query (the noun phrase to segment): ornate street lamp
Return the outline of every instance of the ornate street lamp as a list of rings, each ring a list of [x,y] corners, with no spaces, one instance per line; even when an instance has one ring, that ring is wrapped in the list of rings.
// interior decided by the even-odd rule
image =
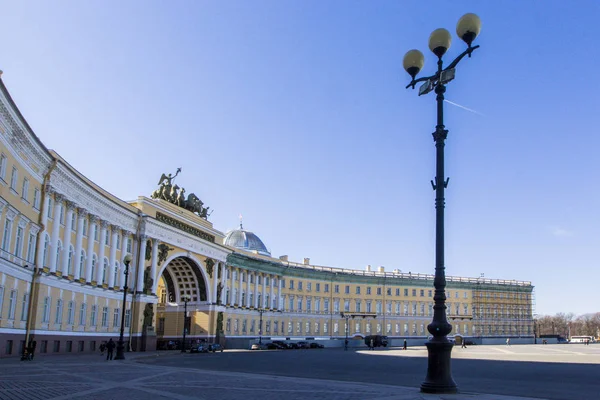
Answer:
[[[181,352],[184,353],[186,352],[185,345],[186,336],[187,330],[187,304],[191,299],[189,295],[183,295],[182,294],[181,299],[184,303],[184,314],[183,333],[183,337],[181,349]]]
[[[259,323],[259,345],[262,345],[262,328],[263,318],[263,314],[266,310],[262,308],[261,308],[256,311],[258,311],[260,316]]]
[[[419,89],[419,95],[423,95],[435,90],[437,103],[437,125],[433,136],[436,148],[436,173],[435,182],[431,181],[432,186],[436,193],[435,203],[436,213],[436,257],[434,286],[435,290],[434,301],[434,313],[432,322],[427,328],[433,338],[426,343],[428,351],[428,367],[426,379],[421,386],[421,391],[428,393],[456,393],[458,390],[451,373],[451,353],[453,345],[446,337],[452,330],[452,326],[448,323],[446,315],[445,294],[446,281],[445,276],[444,253],[444,190],[447,186],[448,180],[444,174],[444,142],[448,133],[443,122],[443,109],[444,95],[447,83],[454,79],[456,66],[467,54],[470,58],[472,52],[480,46],[471,46],[480,31],[481,23],[479,17],[474,14],[465,14],[458,22],[456,29],[458,35],[469,47],[444,69],[442,57],[451,45],[451,35],[446,29],[440,28],[432,32],[429,39],[429,48],[438,57],[437,66],[437,72],[433,75],[416,79],[415,78],[424,65],[424,55],[418,50],[411,50],[406,53],[403,60],[403,66],[413,80],[405,87],[414,89],[417,83],[424,82]]]
[[[123,291],[123,298],[121,314],[121,323],[119,340],[117,346],[117,351],[116,355],[115,360],[124,360],[124,331],[125,313],[126,299],[128,287],[128,278],[129,266],[131,262],[132,258],[131,254],[127,254],[123,261],[125,265],[124,275],[125,277]]]

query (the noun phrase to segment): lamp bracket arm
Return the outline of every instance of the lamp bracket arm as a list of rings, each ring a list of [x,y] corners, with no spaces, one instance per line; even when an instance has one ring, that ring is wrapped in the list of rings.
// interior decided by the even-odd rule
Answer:
[[[432,80],[438,79],[437,78],[438,74],[436,72],[436,74],[426,77],[422,77],[415,80],[413,80],[404,88],[409,89],[407,88],[412,87],[412,89],[414,89],[416,84],[420,82],[426,81],[431,79]]]
[[[460,61],[467,55],[469,55],[469,58],[472,52],[480,47],[481,46],[477,45],[475,46],[469,47],[462,53],[458,56],[445,68],[442,70],[445,71],[455,68]]]

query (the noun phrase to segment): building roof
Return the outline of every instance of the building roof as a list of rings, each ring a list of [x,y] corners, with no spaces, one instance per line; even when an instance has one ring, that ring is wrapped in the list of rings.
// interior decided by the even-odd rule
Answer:
[[[235,230],[228,231],[225,237],[224,242],[225,245],[252,252],[267,256],[271,256],[271,254],[261,239],[254,233],[243,229],[241,222],[240,224],[240,228]]]

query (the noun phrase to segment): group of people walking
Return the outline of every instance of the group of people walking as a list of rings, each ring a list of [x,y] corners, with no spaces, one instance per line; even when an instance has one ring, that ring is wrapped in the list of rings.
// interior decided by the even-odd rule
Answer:
[[[100,346],[101,355],[103,355],[106,350],[107,354],[106,360],[113,360],[113,353],[116,346],[115,342],[114,342],[111,337],[108,342],[106,344],[102,343]]]

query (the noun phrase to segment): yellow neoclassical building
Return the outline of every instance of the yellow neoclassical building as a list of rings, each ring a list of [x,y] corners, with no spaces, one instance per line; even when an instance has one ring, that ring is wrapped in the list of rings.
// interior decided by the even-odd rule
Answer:
[[[224,233],[212,227],[209,210],[198,197],[175,184],[176,174],[162,174],[160,186],[148,197],[142,196],[132,202],[125,202],[91,182],[56,153],[46,148],[29,126],[12,99],[0,77],[0,357],[21,356],[25,343],[35,339],[38,352],[50,354],[96,351],[102,342],[118,338],[122,318],[129,350],[143,351],[166,348],[181,340],[185,328],[189,340],[219,341],[227,347],[246,348],[259,337],[296,340],[310,338],[334,346],[341,338],[381,334],[393,339],[422,341],[428,336],[426,328],[432,317],[433,276],[366,267],[363,271],[311,265],[308,259],[296,264],[285,257],[273,258],[257,235],[242,228]],[[485,342],[507,337],[533,339],[533,287],[530,282],[447,277],[447,314],[455,334]],[[127,253],[133,255],[128,270],[124,262]],[[126,304],[122,304],[126,278],[128,289]]]

